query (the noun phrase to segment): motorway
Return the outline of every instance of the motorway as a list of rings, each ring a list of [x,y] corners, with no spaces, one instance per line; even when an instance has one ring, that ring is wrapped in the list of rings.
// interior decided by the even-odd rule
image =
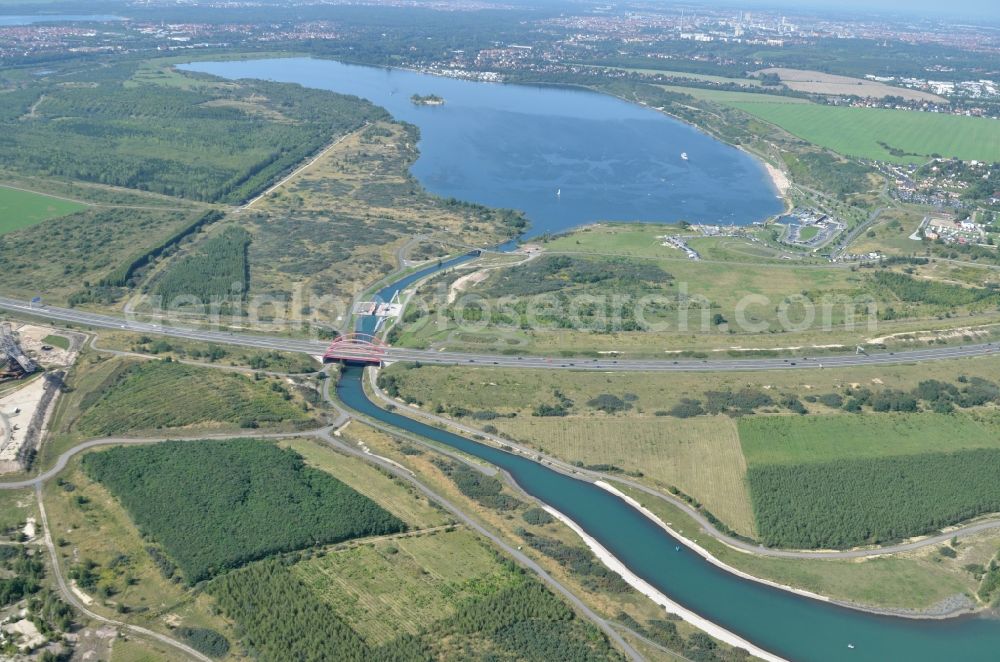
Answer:
[[[711,372],[835,368],[872,365],[887,365],[991,355],[999,347],[997,343],[988,342],[968,345],[930,347],[894,352],[837,355],[803,358],[646,359],[580,358],[498,355],[482,353],[462,353],[389,347],[382,356],[382,361],[418,361],[425,364],[444,365],[482,365],[498,367],[629,372],[677,371],[686,372]],[[321,356],[328,347],[328,342],[173,326],[130,320],[114,316],[49,306],[32,306],[29,302],[0,296],[0,309],[54,321],[97,328],[125,330],[139,333],[252,348],[298,352]],[[366,358],[365,353],[357,352],[344,358]]]

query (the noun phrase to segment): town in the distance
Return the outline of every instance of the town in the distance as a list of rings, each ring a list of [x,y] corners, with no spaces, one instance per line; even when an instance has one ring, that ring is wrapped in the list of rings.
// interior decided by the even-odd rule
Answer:
[[[691,3],[575,0],[0,0],[0,659],[15,662],[676,662],[995,661],[1000,643],[1000,11],[989,1],[696,0]]]

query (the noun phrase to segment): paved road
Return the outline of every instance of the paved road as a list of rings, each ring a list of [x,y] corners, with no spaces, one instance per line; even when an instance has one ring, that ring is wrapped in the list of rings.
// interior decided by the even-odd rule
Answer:
[[[75,446],[60,455],[54,465],[46,471],[31,478],[0,483],[0,490],[22,489],[39,485],[52,478],[65,468],[71,458],[83,452],[100,446],[117,445],[144,445],[172,441],[224,440],[248,438],[259,439],[278,439],[314,436],[331,430],[334,426],[325,426],[319,429],[282,433],[255,433],[249,430],[245,433],[237,432],[225,434],[205,434],[189,437],[121,437],[94,439]]]
[[[419,361],[426,364],[443,365],[494,365],[498,367],[626,372],[631,371],[647,372],[656,371],[715,372],[830,368],[870,365],[886,365],[989,355],[1000,347],[992,342],[957,346],[939,346],[895,352],[881,352],[864,355],[847,354],[805,358],[687,359],[645,359],[579,358],[495,355],[482,353],[466,353],[398,348],[389,348],[383,357],[387,361]],[[27,302],[0,296],[0,308],[23,313],[50,320],[99,328],[118,329],[153,335],[253,348],[288,351],[319,355],[327,349],[327,342],[163,325],[156,323],[132,321],[114,316],[49,306],[33,307]]]

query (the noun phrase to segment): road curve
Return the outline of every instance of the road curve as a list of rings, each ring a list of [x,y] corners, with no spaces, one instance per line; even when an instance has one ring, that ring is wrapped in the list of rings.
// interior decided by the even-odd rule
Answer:
[[[333,426],[325,426],[317,429],[283,433],[250,433],[206,434],[188,437],[117,437],[94,439],[81,443],[62,453],[52,467],[36,476],[14,481],[0,482],[0,490],[23,489],[40,485],[52,478],[64,469],[72,457],[93,448],[112,445],[144,445],[172,441],[226,440],[235,439],[279,439],[318,435],[333,428]]]
[[[989,342],[968,345],[930,347],[894,352],[884,352],[856,355],[852,354],[805,358],[687,359],[642,359],[580,358],[496,355],[492,354],[449,352],[389,347],[382,358],[387,362],[400,361],[416,361],[432,365],[492,366],[510,368],[637,372],[720,372],[833,368],[878,365],[888,365],[991,355],[1000,348],[998,344]],[[114,316],[49,306],[34,307],[28,302],[0,296],[0,308],[50,320],[99,328],[117,329],[189,340],[253,348],[307,353],[314,356],[322,354],[328,347],[328,342],[164,325],[156,323],[134,321]]]

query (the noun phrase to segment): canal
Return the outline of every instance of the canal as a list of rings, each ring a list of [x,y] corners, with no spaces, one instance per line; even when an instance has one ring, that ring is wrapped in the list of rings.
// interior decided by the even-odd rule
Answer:
[[[339,398],[347,406],[367,416],[479,458],[507,471],[524,491],[572,519],[632,571],[675,602],[765,650],[789,660],[884,662],[890,660],[1000,660],[1000,620],[975,616],[938,620],[910,619],[869,614],[795,594],[735,576],[703,559],[622,499],[593,484],[556,471],[534,461],[422,423],[379,407],[369,400],[362,387],[363,368],[350,366],[344,368],[338,387]]]

